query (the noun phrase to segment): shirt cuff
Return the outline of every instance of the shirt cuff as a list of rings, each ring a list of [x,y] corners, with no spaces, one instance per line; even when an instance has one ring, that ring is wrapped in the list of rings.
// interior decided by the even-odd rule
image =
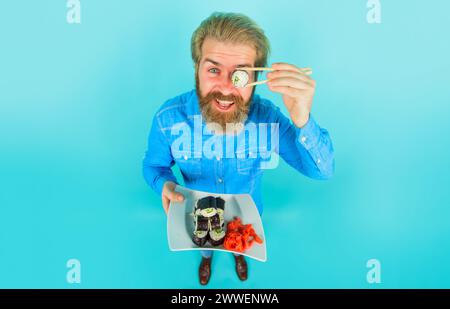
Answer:
[[[160,196],[161,196],[164,184],[167,181],[171,181],[178,185],[178,183],[175,177],[170,177],[160,176],[156,181],[155,185],[155,189]]]
[[[314,147],[318,144],[321,132],[321,130],[319,126],[315,121],[312,115],[310,113],[309,117],[308,122],[301,128],[296,127],[297,139],[300,144],[306,149],[308,150]]]

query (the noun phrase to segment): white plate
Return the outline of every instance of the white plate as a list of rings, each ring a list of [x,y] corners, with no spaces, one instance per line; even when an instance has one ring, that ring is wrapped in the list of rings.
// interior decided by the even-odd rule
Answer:
[[[175,190],[183,194],[185,198],[183,202],[171,202],[167,217],[167,232],[170,251],[196,250],[212,250],[234,252],[225,249],[223,246],[212,247],[209,242],[203,247],[199,247],[193,243],[192,238],[194,229],[193,210],[198,199],[208,196],[221,197],[225,202],[224,214],[225,228],[226,232],[226,224],[235,217],[240,217],[243,224],[252,224],[257,235],[263,240],[262,245],[254,242],[251,248],[240,254],[250,257],[263,262],[267,261],[266,252],[266,242],[262,222],[256,206],[254,202],[249,194],[218,194],[192,190],[186,188],[178,185]]]

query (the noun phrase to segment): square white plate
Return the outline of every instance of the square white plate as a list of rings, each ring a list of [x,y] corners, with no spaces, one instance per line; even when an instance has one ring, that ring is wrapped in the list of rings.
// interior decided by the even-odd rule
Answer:
[[[266,242],[262,222],[256,206],[253,200],[249,194],[220,194],[191,190],[181,186],[176,186],[176,191],[182,193],[185,198],[183,202],[171,202],[167,217],[167,232],[170,251],[196,250],[212,250],[234,252],[227,250],[222,246],[213,247],[208,243],[203,247],[199,247],[193,243],[192,238],[194,228],[194,222],[193,211],[197,200],[207,196],[221,197],[225,202],[224,214],[225,226],[225,232],[227,223],[236,217],[240,217],[243,224],[252,224],[257,235],[263,240],[262,245],[254,242],[250,249],[241,254],[263,262],[267,261],[266,252]]]

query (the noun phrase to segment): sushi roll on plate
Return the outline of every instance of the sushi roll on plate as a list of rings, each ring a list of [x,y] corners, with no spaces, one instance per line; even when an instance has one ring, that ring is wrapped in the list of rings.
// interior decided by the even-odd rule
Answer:
[[[218,197],[216,199],[216,209],[219,219],[221,229],[222,228],[224,227],[224,214],[225,202],[222,198]]]
[[[210,228],[210,224],[208,218],[205,218],[201,216],[194,216],[195,228],[192,239],[194,243],[198,246],[203,247],[208,239],[208,232]]]
[[[225,236],[225,234],[224,230],[220,228],[221,229],[212,229],[209,233],[209,242],[210,242],[212,246],[218,246],[223,244]]]
[[[224,236],[223,244],[221,238],[223,231],[227,233],[227,223],[237,216],[246,224],[252,224],[256,234],[260,237],[263,243],[254,245],[241,254],[265,263],[267,259],[266,243],[264,231],[260,215],[251,195],[247,194],[219,194],[216,192],[206,192],[194,190],[180,186],[176,186],[175,190],[186,198],[181,202],[171,201],[167,217],[167,238],[170,251],[200,250],[211,249],[209,250],[235,252],[224,247],[224,245],[229,235]],[[219,214],[219,224],[222,211],[222,202],[218,197],[224,201],[224,213],[223,211],[224,225],[222,231],[211,227],[217,227],[217,218],[211,219],[211,224],[208,217],[208,223],[204,223],[204,219],[200,217],[194,218],[197,208],[199,200],[210,196],[215,198],[215,203],[216,213]],[[209,227],[205,236],[205,225]],[[210,244],[221,244],[216,247]],[[200,214],[201,210],[199,208],[197,214]],[[206,201],[213,199],[207,198]]]
[[[208,239],[208,231],[196,230],[198,231],[194,231],[194,234],[192,238],[193,241],[197,246],[202,247],[205,245]]]
[[[209,219],[210,225],[210,229],[217,229],[222,228],[220,215],[217,213]]]
[[[210,224],[209,219],[201,216],[196,216],[198,217],[194,217],[195,229],[197,231],[208,231],[210,228]]]
[[[209,196],[198,200],[195,211],[194,215],[200,215],[204,217],[209,218],[213,216],[217,213],[217,210],[215,206],[215,198],[211,196]]]

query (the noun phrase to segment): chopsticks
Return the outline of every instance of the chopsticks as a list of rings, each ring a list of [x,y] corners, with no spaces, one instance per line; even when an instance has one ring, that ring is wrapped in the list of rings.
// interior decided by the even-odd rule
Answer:
[[[272,68],[262,67],[240,67],[239,70],[248,71],[270,71],[268,72],[276,71],[276,70]],[[311,75],[312,73],[312,69],[310,68],[301,68],[300,67],[299,72],[304,74],[307,75]],[[269,81],[267,80],[261,80],[263,81],[258,81],[248,84],[245,85],[245,87],[249,87],[266,83]]]

